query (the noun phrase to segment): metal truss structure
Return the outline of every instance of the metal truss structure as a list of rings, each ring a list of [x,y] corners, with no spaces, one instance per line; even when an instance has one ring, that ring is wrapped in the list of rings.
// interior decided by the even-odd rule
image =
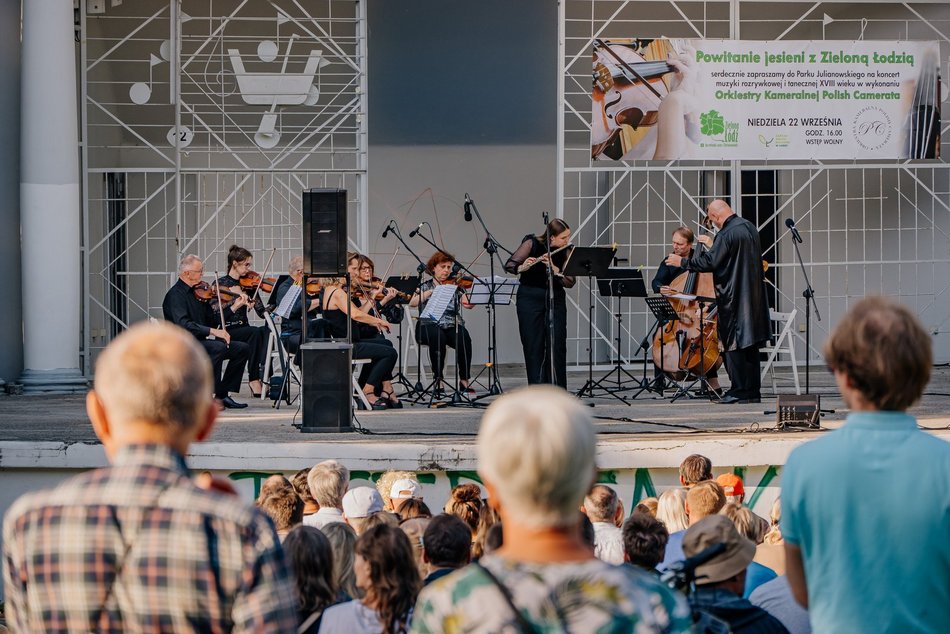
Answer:
[[[756,223],[761,233],[774,309],[787,312],[796,307],[804,314],[804,282],[783,222],[793,217],[806,239],[802,253],[823,320],[812,319],[811,350],[804,351],[804,318],[795,326],[799,358],[818,364],[824,339],[853,302],[870,293],[895,297],[913,308],[933,335],[936,361],[950,360],[950,173],[946,157],[938,161],[804,161],[792,162],[756,161],[592,162],[590,154],[591,58],[593,39],[670,37],[763,40],[939,40],[941,49],[940,76],[948,77],[947,57],[950,52],[950,10],[943,2],[798,2],[715,0],[696,2],[633,0],[561,0],[559,32],[558,212],[571,224],[580,244],[617,244],[622,267],[642,265],[648,283],[669,248],[670,234],[679,224],[695,228],[707,201],[717,197],[729,198],[737,212]],[[595,288],[594,357],[601,364],[617,356],[630,363],[653,321],[642,301],[598,297]],[[586,361],[588,341],[588,282],[582,279],[569,297],[576,307],[569,322],[569,355],[578,365]],[[619,333],[616,317],[623,317]],[[949,96],[944,82],[942,98]]]
[[[96,352],[132,322],[161,315],[161,300],[176,276],[178,259],[189,252],[204,259],[206,274],[225,273],[227,248],[235,243],[253,251],[257,271],[275,254],[269,273],[284,272],[291,256],[301,253],[301,192],[312,187],[344,187],[349,193],[349,239],[356,250],[367,244],[367,63],[365,2],[346,0],[142,0],[113,6],[85,0],[80,11],[82,146],[84,189],[84,360],[86,373]]]

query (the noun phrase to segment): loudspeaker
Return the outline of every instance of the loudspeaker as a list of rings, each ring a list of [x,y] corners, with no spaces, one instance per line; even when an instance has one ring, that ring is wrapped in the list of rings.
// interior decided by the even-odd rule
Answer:
[[[347,192],[343,189],[315,189],[303,192],[302,201],[304,264],[306,273],[321,276],[343,276],[347,269],[346,255],[347,217]]]
[[[302,420],[301,433],[352,431],[352,399],[351,395],[352,383],[352,346],[346,343],[334,342],[314,342],[300,345],[302,380]]]

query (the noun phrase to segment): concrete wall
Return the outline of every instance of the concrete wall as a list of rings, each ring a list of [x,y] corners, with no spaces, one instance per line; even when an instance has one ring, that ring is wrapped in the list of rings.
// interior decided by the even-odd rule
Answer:
[[[0,304],[0,378],[9,381],[18,379],[22,368],[21,289],[19,187],[20,176],[19,163],[20,133],[20,0],[0,0],[0,120],[4,121],[0,128],[0,270],[3,274],[2,297]]]

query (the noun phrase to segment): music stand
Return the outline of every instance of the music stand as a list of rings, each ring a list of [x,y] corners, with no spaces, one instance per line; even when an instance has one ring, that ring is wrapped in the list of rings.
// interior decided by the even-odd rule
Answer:
[[[484,371],[488,371],[488,382],[485,393],[480,396],[474,397],[476,401],[503,393],[499,377],[496,359],[497,355],[494,332],[495,328],[493,318],[495,307],[501,305],[510,305],[514,293],[520,284],[519,279],[500,276],[493,277],[475,278],[474,282],[468,293],[468,300],[474,306],[485,305],[489,312],[488,360],[474,377],[470,379],[469,386],[478,383]]]
[[[594,246],[590,247],[573,247],[562,269],[563,275],[578,277],[600,277],[606,275],[610,265],[616,252],[616,246]],[[589,326],[588,358],[589,374],[588,380],[576,394],[579,398],[585,395],[594,396],[590,389],[594,385],[593,376],[593,310],[594,306],[593,291],[594,284],[592,279],[589,284],[589,312],[588,316]],[[617,399],[623,401],[621,397],[612,394]]]
[[[663,396],[666,372],[661,368],[664,364],[664,347],[660,346],[660,373],[651,381],[646,380],[647,352],[650,348],[655,333],[662,330],[669,323],[678,320],[679,316],[666,296],[658,295],[645,297],[645,301],[648,308],[654,316],[655,322],[647,336],[641,341],[640,348],[643,352],[644,374],[639,391],[630,398],[635,399],[644,391],[657,392]]]
[[[595,389],[601,389],[612,395],[616,393],[630,389],[636,389],[642,386],[641,381],[635,377],[623,367],[621,350],[622,314],[622,298],[647,297],[648,294],[642,272],[638,269],[632,268],[611,268],[597,278],[598,290],[602,297],[618,297],[618,312],[614,314],[617,324],[617,354],[615,367],[588,388],[591,393]],[[636,383],[636,388],[623,387],[623,374]],[[602,383],[612,378],[616,373],[616,386],[607,386]]]
[[[417,392],[416,388],[404,373],[403,368],[403,327],[405,317],[399,323],[397,335],[398,367],[397,373],[392,379],[392,384],[398,384],[405,388],[406,392],[400,396],[408,398],[414,397]],[[385,284],[387,288],[394,288],[398,291],[411,297],[419,286],[421,277],[417,276],[392,276],[387,279]]]

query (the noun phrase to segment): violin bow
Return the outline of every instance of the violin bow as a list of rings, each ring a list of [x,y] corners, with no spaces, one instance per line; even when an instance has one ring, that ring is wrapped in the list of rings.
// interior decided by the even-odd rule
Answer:
[[[226,332],[226,328],[224,320],[223,309],[223,299],[221,295],[219,281],[219,275],[217,269],[215,272],[215,289],[217,297],[218,302],[217,302],[220,321],[221,329]]]
[[[261,272],[260,280],[251,299],[250,304],[253,307],[258,299],[262,284],[265,277],[275,255],[276,251],[276,247],[274,247],[264,268],[262,274]]]

